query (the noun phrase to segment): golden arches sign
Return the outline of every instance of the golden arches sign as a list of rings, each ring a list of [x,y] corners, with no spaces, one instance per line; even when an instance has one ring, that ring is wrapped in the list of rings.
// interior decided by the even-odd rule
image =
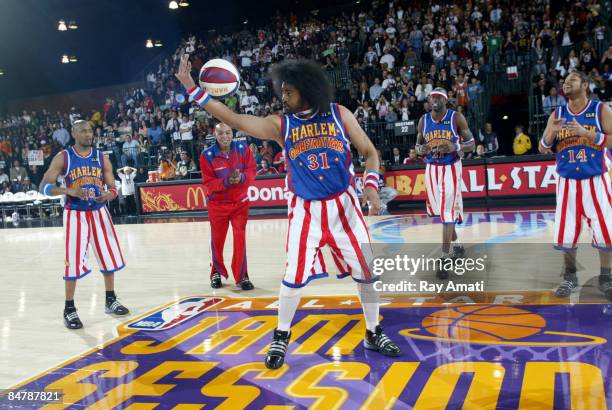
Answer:
[[[206,205],[206,195],[203,188],[200,186],[196,187],[190,187],[187,192],[187,208],[191,210],[196,209],[200,206],[200,198],[201,200],[203,209]],[[192,207],[192,199],[194,204]]]

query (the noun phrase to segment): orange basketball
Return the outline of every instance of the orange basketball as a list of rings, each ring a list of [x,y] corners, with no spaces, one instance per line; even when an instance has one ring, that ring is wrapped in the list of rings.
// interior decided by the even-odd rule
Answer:
[[[421,321],[423,328],[433,335],[443,338],[458,339],[468,341],[502,341],[519,339],[538,334],[546,325],[545,320],[538,314],[522,309],[504,306],[486,306],[470,305],[436,311]]]

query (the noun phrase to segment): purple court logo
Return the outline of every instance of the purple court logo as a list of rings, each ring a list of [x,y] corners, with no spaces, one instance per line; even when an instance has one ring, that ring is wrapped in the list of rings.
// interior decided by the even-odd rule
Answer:
[[[273,371],[265,368],[263,360],[277,322],[278,300],[274,298],[189,297],[138,317],[118,328],[118,337],[25,382],[0,395],[0,408],[7,403],[8,394],[29,391],[61,392],[61,401],[47,408],[164,409],[225,408],[230,409],[272,409],[277,408],[354,409],[412,408],[419,409],[468,408],[488,409],[505,408],[575,408],[604,409],[610,406],[612,346],[609,342],[612,319],[605,304],[562,304],[550,296],[531,291],[516,294],[474,293],[429,296],[425,302],[417,295],[390,296],[380,308],[385,332],[398,342],[404,353],[400,358],[388,358],[363,348],[365,325],[358,298],[340,296],[304,297],[295,318],[287,359],[283,367]],[[473,304],[452,302],[458,299],[473,300]],[[73,331],[67,337],[82,337]]]

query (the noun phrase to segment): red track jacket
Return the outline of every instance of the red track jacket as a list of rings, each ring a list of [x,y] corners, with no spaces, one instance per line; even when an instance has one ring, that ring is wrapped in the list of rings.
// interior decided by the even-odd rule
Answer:
[[[245,199],[247,196],[248,187],[253,183],[256,173],[256,166],[253,155],[244,142],[233,142],[231,143],[229,155],[222,153],[217,143],[207,149],[203,150],[200,156],[200,167],[202,174],[203,185],[207,188],[207,201],[239,202]],[[233,185],[229,183],[229,179],[234,170],[239,170],[241,178],[240,183]]]

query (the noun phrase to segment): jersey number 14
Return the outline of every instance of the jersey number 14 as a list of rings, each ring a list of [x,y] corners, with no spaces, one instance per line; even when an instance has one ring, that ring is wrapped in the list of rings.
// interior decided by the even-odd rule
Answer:
[[[568,151],[569,161],[571,163],[580,162],[587,162],[588,160],[587,155],[585,149],[580,149],[577,154],[575,150],[570,150]]]

